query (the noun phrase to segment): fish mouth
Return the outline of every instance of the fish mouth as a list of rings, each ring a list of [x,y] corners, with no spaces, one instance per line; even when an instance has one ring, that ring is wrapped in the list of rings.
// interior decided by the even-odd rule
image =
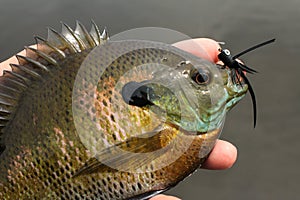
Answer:
[[[224,86],[225,98],[215,107],[218,109],[206,110],[201,110],[202,112],[201,114],[192,107],[185,112],[178,115],[178,113],[171,113],[173,112],[168,113],[168,118],[167,120],[169,125],[175,127],[179,128],[179,127],[183,130],[186,135],[200,135],[207,134],[215,129],[215,128],[220,127],[220,123],[222,119],[226,112],[230,110],[245,96],[248,91],[248,85],[244,83],[240,84],[235,84],[229,81],[228,84]],[[185,108],[189,108],[187,104]]]
[[[231,82],[228,82],[226,86],[225,84],[224,90],[226,91],[227,95],[226,99],[220,104],[217,107],[217,109],[208,111],[199,115],[195,114],[197,117],[198,122],[201,122],[200,121],[204,124],[213,124],[218,127],[220,120],[220,116],[222,119],[222,112],[224,115],[224,111],[228,111],[232,109],[240,100],[244,98],[248,91],[248,85],[243,82],[239,82],[242,84],[235,84]],[[197,132],[197,136],[198,135],[206,134],[212,130],[207,129],[206,131],[200,131],[198,126],[197,128],[193,129]],[[208,114],[211,117],[207,117]]]
[[[232,87],[226,87],[226,89],[228,93],[228,97],[226,101],[226,105],[227,111],[233,108],[246,94],[248,90],[248,86],[247,84],[243,84],[241,85],[235,85]]]

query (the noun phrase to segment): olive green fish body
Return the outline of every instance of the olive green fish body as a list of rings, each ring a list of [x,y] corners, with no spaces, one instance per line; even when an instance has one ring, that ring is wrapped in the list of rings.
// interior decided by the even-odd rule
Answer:
[[[184,111],[185,115],[178,111],[178,100],[183,105],[198,104],[198,101],[193,102],[186,97],[187,93],[182,92],[175,95],[162,86],[151,83],[144,85],[155,94],[147,99],[152,103],[144,107],[132,106],[125,102],[120,92],[125,83],[133,80],[143,81],[142,75],[146,77],[152,68],[131,72],[137,66],[147,63],[160,63],[164,65],[176,67],[184,58],[165,49],[147,48],[134,50],[118,58],[101,72],[94,69],[84,69],[83,76],[100,78],[95,86],[85,79],[78,79],[84,88],[75,87],[83,62],[98,65],[98,60],[90,59],[91,51],[97,46],[106,45],[107,33],[101,34],[94,23],[89,34],[81,24],[77,24],[77,28],[74,32],[65,24],[61,34],[51,30],[47,40],[39,39],[37,49],[27,48],[27,57],[18,56],[19,65],[12,65],[12,72],[5,72],[0,81],[0,119],[1,123],[0,158],[0,199],[114,199],[147,198],[163,191],[175,185],[197,169],[204,161],[219,135],[221,126],[202,131],[204,126],[185,125],[191,118],[198,124],[198,114],[188,109]],[[213,115],[219,110],[213,110],[203,115],[211,117],[212,121],[219,118]],[[182,77],[182,87],[195,87]],[[155,74],[153,79],[155,83],[162,80],[163,75]],[[224,102],[219,102],[218,109],[224,108]],[[190,134],[190,129],[195,130],[195,134]],[[170,79],[171,85],[177,84]],[[112,47],[109,51],[118,51]],[[206,102],[205,96],[200,101]],[[221,89],[214,86],[215,91]],[[161,115],[165,116],[162,122]],[[177,155],[176,150],[182,153]]]

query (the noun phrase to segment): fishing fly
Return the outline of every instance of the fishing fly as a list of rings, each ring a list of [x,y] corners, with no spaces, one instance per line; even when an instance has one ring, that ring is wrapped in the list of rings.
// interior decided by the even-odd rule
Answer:
[[[257,114],[256,98],[255,95],[253,88],[249,80],[246,76],[244,72],[251,73],[249,74],[257,73],[257,71],[253,69],[238,61],[237,59],[241,56],[251,51],[271,43],[275,41],[275,39],[271,39],[264,42],[260,43],[241,52],[233,56],[231,55],[229,50],[227,49],[219,49],[220,53],[218,55],[219,60],[220,60],[225,64],[222,66],[230,68],[231,70],[231,78],[233,83],[236,84],[242,85],[240,78],[248,85],[248,89],[252,100],[254,119],[254,127],[256,126]]]

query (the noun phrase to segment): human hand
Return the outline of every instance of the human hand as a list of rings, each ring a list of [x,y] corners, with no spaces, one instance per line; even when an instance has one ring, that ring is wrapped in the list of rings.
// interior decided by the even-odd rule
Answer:
[[[237,150],[235,146],[228,142],[223,140],[217,140],[216,144],[208,158],[202,166],[201,168],[205,169],[216,170],[221,170],[231,168],[235,161],[236,161],[237,155]],[[158,195],[154,197],[149,200],[179,200],[179,198],[171,196],[165,195]]]
[[[204,164],[203,164],[202,168],[207,169],[221,170],[230,168],[236,160],[237,156],[237,150],[235,146],[228,142],[221,140],[217,140],[216,144],[208,158]],[[215,41],[210,39],[202,38],[190,40],[180,42],[173,45],[198,56],[206,59],[212,62],[218,62],[218,58],[217,56],[219,52],[219,44]],[[2,70],[10,70],[9,64],[12,63],[17,64],[17,58],[13,57],[8,59],[0,64],[0,75],[2,75]],[[162,195],[158,195],[150,199],[153,200],[178,200],[178,198],[170,196]],[[195,44],[199,44],[203,48],[205,52],[200,52]],[[25,51],[23,51],[18,54],[25,55]]]

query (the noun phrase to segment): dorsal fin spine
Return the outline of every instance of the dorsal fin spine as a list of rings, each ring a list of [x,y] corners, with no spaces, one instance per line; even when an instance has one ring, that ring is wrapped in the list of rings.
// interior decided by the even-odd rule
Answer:
[[[62,22],[61,22],[64,29],[65,27],[66,32],[67,30],[69,34],[74,38],[77,43],[79,48],[81,51],[85,49],[86,48],[83,42],[75,33],[68,25]]]
[[[11,82],[9,83],[15,85],[16,88],[21,88],[19,89],[26,88],[28,87],[22,83],[21,82],[10,77],[6,77],[6,81]],[[5,69],[3,72],[3,73],[4,78],[7,72]]]
[[[23,56],[19,55],[16,55],[16,56],[19,61],[19,64],[21,59],[22,59],[29,63],[30,63],[34,66],[44,70],[47,71],[49,71],[49,69],[45,66],[39,62],[28,57]]]
[[[105,41],[109,39],[108,30],[107,32],[107,27],[105,27],[101,35],[101,39]]]
[[[10,74],[10,75],[12,78],[17,80],[27,85],[28,87],[28,85],[30,81],[30,80],[18,73],[16,73],[12,71],[3,71],[4,73],[9,74]]]
[[[96,45],[92,39],[92,38],[90,34],[82,24],[77,20],[76,23],[75,33],[79,35],[79,37],[80,37],[84,38],[85,42],[87,48],[91,48],[96,46]]]
[[[11,111],[8,110],[2,107],[0,107],[0,108],[1,117],[3,113],[4,115],[2,116],[8,115],[6,114],[11,114]]]
[[[90,34],[92,38],[96,44],[97,45],[99,45],[101,40],[101,34],[99,29],[95,22],[92,20],[91,23],[92,21],[92,26],[90,32]]]
[[[9,117],[1,116],[0,114],[0,120],[5,121],[11,120],[10,119]]]
[[[16,96],[18,96],[21,92],[21,90],[19,89],[14,88],[6,84],[0,84],[0,91],[5,90],[7,90],[14,94]]]
[[[0,96],[0,104],[2,104],[8,106],[13,106],[14,104],[10,101],[8,99],[2,98]]]
[[[0,93],[0,97],[1,97],[7,98],[13,100],[17,100],[17,98],[13,96],[8,94]],[[0,90],[1,90],[1,89],[0,88]]]
[[[19,70],[25,73],[25,74],[29,74],[27,75],[32,78],[36,78],[41,79],[42,77],[36,72],[35,71],[28,68],[22,65],[12,64],[9,65],[12,67],[13,71],[17,71]]]
[[[56,39],[60,41],[63,45],[64,46],[66,46],[70,52],[71,53],[75,53],[79,52],[76,48],[74,44],[72,43],[67,39],[60,33],[53,29],[49,27],[48,28],[48,35],[47,42],[48,40],[51,44],[51,40]]]
[[[7,79],[9,79],[13,82],[14,82],[20,86],[23,87],[27,87],[28,84],[21,78],[20,77],[17,73],[11,71],[5,70],[3,70],[3,76],[7,76]]]
[[[57,53],[62,59],[66,57],[66,55],[63,51],[49,43],[48,41],[39,36],[34,36],[34,37],[36,41],[38,51],[41,47],[38,46],[41,45],[41,42],[49,48],[53,50],[53,52]]]
[[[53,66],[58,66],[58,65],[57,61],[48,55],[44,53],[43,52],[38,50],[34,48],[25,46],[26,51],[26,55],[28,58],[28,52],[30,51],[34,53],[38,56],[42,58],[48,62],[50,64],[55,65]]]
[[[66,24],[62,23],[70,37],[71,38],[66,37],[64,33],[60,33],[50,28],[48,30],[48,37],[45,39],[39,36],[33,36],[35,37],[37,48],[25,47],[26,52],[26,56],[16,55],[19,64],[10,64],[12,71],[4,71],[2,76],[0,78],[0,134],[4,132],[6,125],[10,119],[13,119],[14,113],[18,105],[18,103],[23,93],[29,88],[32,81],[37,81],[43,78],[44,75],[49,73],[51,69],[59,66],[59,62],[66,58],[70,54],[81,52],[86,49],[90,49],[109,39],[106,28],[101,34],[96,24],[92,20],[92,27],[89,33],[84,26],[79,22],[77,20],[75,31],[74,31]]]

